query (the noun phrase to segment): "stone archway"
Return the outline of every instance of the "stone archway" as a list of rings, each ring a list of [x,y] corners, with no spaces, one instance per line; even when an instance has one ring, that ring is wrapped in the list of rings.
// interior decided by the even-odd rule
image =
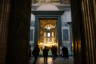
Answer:
[[[1,46],[0,51],[0,64],[5,64],[6,55],[7,54],[7,60],[7,64],[27,64],[28,62],[28,57],[29,53],[28,49],[29,50],[28,46],[29,38],[28,38],[30,18],[30,13],[31,9],[30,11],[31,6],[30,8],[31,1],[29,0],[13,0],[15,1],[10,0],[11,2],[10,4],[9,0],[0,0],[0,2],[3,4],[0,4],[0,10],[2,14],[0,14],[1,18],[0,16],[0,48]],[[96,63],[95,58],[96,58],[96,54],[94,53],[96,53],[95,48],[96,36],[94,36],[96,32],[95,27],[96,16],[94,15],[96,10],[94,9],[96,4],[96,3],[93,2],[96,2],[95,0],[81,0],[83,1],[79,0],[78,1],[76,0],[72,0],[72,10],[73,22],[74,20],[73,25],[74,40],[74,44],[77,45],[79,42],[82,46],[81,45],[81,49],[79,49],[79,46],[74,46],[74,50],[75,54],[74,53],[75,60],[75,64],[77,63],[81,64],[85,63],[83,64],[94,64]],[[8,33],[6,30],[8,29],[6,28],[9,23],[9,26]],[[10,17],[8,14],[10,10]],[[8,37],[8,40],[5,38]],[[6,19],[9,18],[9,20]],[[7,53],[6,53],[6,49],[7,51]],[[4,54],[4,55],[1,54],[5,53]],[[8,13],[5,12],[7,11]],[[17,4],[18,2],[18,6]],[[6,23],[7,21],[8,23]],[[91,26],[88,26],[89,25]],[[7,49],[6,48],[7,46]]]

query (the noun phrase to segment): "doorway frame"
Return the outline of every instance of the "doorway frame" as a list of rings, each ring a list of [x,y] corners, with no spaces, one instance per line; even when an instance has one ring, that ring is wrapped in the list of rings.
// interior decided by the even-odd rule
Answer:
[[[35,37],[34,37],[34,43],[36,43],[37,44],[38,43],[38,35],[39,35],[39,32],[38,31],[39,31],[39,20],[40,18],[47,18],[47,19],[50,19],[50,18],[56,18],[57,19],[57,30],[58,32],[57,33],[58,33],[57,36],[58,37],[58,42],[60,42],[59,46],[62,44],[62,38],[60,37],[62,35],[61,31],[62,29],[61,29],[61,17],[59,15],[56,16],[54,15],[52,16],[52,15],[40,15],[40,16],[37,16],[35,17],[36,21],[35,21]],[[60,52],[60,49],[59,49],[59,52]],[[59,34],[59,35],[58,35]],[[59,47],[60,48],[60,47]],[[60,54],[59,55],[60,55]]]
[[[96,51],[94,50],[95,49],[95,46],[93,46],[92,42],[91,42],[91,45],[92,45],[90,48],[92,48],[93,50],[92,50],[88,48],[88,49],[86,50],[86,46],[88,46],[89,47],[90,45],[89,45],[90,44],[90,40],[87,40],[88,43],[88,45],[85,43],[85,39],[91,36],[87,36],[87,34],[86,35],[83,32],[85,32],[85,30],[89,32],[89,31],[93,31],[90,29],[85,28],[85,25],[83,21],[86,21],[86,20],[84,20],[84,17],[87,16],[89,18],[91,17],[92,18],[92,17],[96,17],[96,16],[94,16],[94,13],[95,11],[94,11],[95,9],[93,10],[93,12],[92,11],[90,11],[91,10],[91,7],[93,7],[92,9],[95,8],[95,6],[94,7],[92,6],[92,4],[91,5],[88,5],[89,2],[88,1],[90,1],[91,4],[93,1],[96,2],[95,0],[79,0],[77,1],[77,0],[71,0],[71,5],[73,6],[71,8],[72,8],[73,32],[74,32],[73,37],[74,37],[74,44],[77,44],[75,42],[77,42],[78,43],[78,41],[77,41],[78,39],[75,38],[79,36],[80,39],[82,37],[82,39],[81,39],[81,45],[82,45],[81,51],[82,50],[82,53],[79,51],[75,49],[74,53],[76,54],[76,56],[74,56],[75,57],[75,64],[76,64],[76,61],[78,64],[87,64],[87,63],[90,64],[91,63],[91,64],[95,64],[96,63],[96,61],[94,61],[96,57],[96,55],[94,53],[96,53]],[[28,40],[29,40],[28,37],[29,37],[29,34],[23,37],[27,37],[23,39],[18,39],[19,36],[17,37],[16,36],[13,36],[14,34],[17,34],[18,35],[18,33],[24,33],[24,32],[18,32],[18,33],[14,33],[12,32],[13,30],[12,31],[10,27],[8,27],[8,31],[12,33],[10,37],[10,34],[8,33],[9,35],[8,35],[8,39],[10,39],[10,40],[7,40],[9,42],[7,43],[7,47],[10,47],[7,49],[7,56],[9,56],[7,57],[9,59],[10,58],[9,64],[12,64],[12,62],[11,61],[13,60],[15,64],[17,63],[20,64],[21,63],[27,64],[28,62],[27,63],[28,59],[26,59],[28,56],[29,51],[25,51],[28,50],[29,48],[28,48]],[[29,19],[30,19],[30,14],[29,13],[30,13],[31,7],[30,5],[31,4],[31,0],[17,0],[16,1],[14,0],[14,1],[12,1],[12,3],[10,3],[10,5],[12,8],[10,8],[11,13],[10,13],[10,19],[11,19],[11,21],[13,22],[13,21],[18,19],[19,22],[17,23],[15,22],[17,24],[19,23],[21,26],[22,24],[20,18],[22,18],[23,15],[23,13],[21,14],[22,16],[19,16],[19,19],[17,18],[18,17],[19,12],[17,12],[15,10],[18,10],[18,11],[25,11],[25,7],[28,13],[25,14],[25,16],[23,18],[26,17],[28,20],[27,21],[28,23],[30,23]],[[19,45],[14,45],[14,44],[12,44],[14,41],[11,41],[12,38],[11,36],[13,36],[13,38],[17,38],[15,40],[18,40],[19,42],[22,42],[21,46],[25,46],[24,48],[21,48],[19,49],[19,48],[15,48],[18,47]],[[92,35],[93,37],[90,38],[93,38],[93,41],[95,41],[93,42],[95,44],[96,41],[95,39],[96,39],[96,37],[94,37],[96,31],[95,28],[92,28],[92,26],[94,26],[95,27],[95,22],[96,20],[94,20],[94,18],[93,18],[93,21],[92,22],[93,25],[92,25],[91,28],[95,31],[92,32]],[[19,52],[20,51],[20,49],[23,50],[23,52],[25,52],[26,57],[23,57],[24,55],[22,55],[23,54],[22,52],[18,53],[18,55],[17,54],[15,54],[15,52],[12,51],[12,49],[16,49],[17,52]],[[81,26],[80,28],[83,29],[81,30],[81,33],[79,32],[78,28],[75,28],[78,24],[76,20],[78,20],[78,22],[80,23],[79,26]],[[84,8],[85,10],[82,11],[82,1],[83,1],[83,3],[85,3]],[[3,5],[6,5],[6,2],[7,0],[4,0]],[[87,15],[88,13],[93,14],[93,15],[90,16],[90,17]],[[90,8],[90,10],[88,10],[86,11],[85,7],[88,7],[88,9]],[[28,26],[29,24],[27,25],[24,22],[24,25],[26,25],[26,28],[28,28]],[[20,60],[16,60],[14,56],[18,56],[16,57],[17,59],[20,58]],[[27,42],[21,41],[20,40],[24,40],[24,39],[27,40]],[[86,53],[90,54],[90,57],[88,57],[88,55],[86,56]],[[3,13],[2,17],[4,15],[6,15],[6,13]],[[88,22],[90,22],[90,19],[88,19]],[[11,27],[17,27],[12,25]],[[17,32],[18,30],[18,28],[15,31]],[[2,8],[3,10],[5,10],[5,8]],[[27,46],[26,45],[24,45],[24,43],[27,44]],[[29,32],[28,30],[26,31],[28,33]],[[77,33],[75,32],[77,30],[78,31]],[[15,44],[18,43],[18,42],[15,42]],[[18,5],[16,3],[20,3]],[[81,11],[78,13],[79,10]],[[12,16],[16,15],[15,17]],[[22,6],[21,6],[21,3],[22,3]],[[84,12],[87,12],[84,14]],[[8,25],[10,22],[8,22]],[[78,35],[78,32],[80,35]],[[91,60],[91,57],[93,60]],[[15,7],[16,5],[17,7]],[[28,16],[27,18],[26,16]],[[81,27],[83,27],[83,28],[81,28]],[[76,35],[74,35],[76,33]],[[21,57],[20,55],[22,55]],[[93,56],[95,56],[95,58]],[[25,60],[27,60],[26,62]],[[16,13],[17,13],[17,16]],[[81,14],[79,15],[79,14]],[[76,15],[78,15],[76,16]],[[82,16],[80,17],[80,16]],[[76,18],[78,18],[76,19]],[[80,20],[81,19],[81,21]],[[4,25],[6,25],[4,24]],[[84,25],[82,26],[82,25]],[[21,28],[19,27],[19,28]],[[79,54],[81,54],[79,55]],[[86,59],[87,58],[87,60]],[[87,61],[89,61],[87,62]],[[9,0],[8,0],[9,1]],[[26,2],[27,1],[27,2]],[[84,2],[85,1],[85,2]],[[26,5],[25,5],[26,4]],[[28,4],[29,4],[29,5]],[[3,6],[2,6],[3,7]],[[15,8],[14,7],[15,7]],[[25,13],[25,12],[24,12]],[[12,14],[13,13],[13,14]],[[82,18],[81,18],[82,17]],[[1,18],[2,19],[2,18]],[[10,21],[10,20],[9,21]],[[81,23],[80,22],[81,22]],[[14,23],[13,23],[14,24]],[[75,24],[76,23],[76,24]],[[94,24],[93,24],[94,23]],[[10,25],[11,25],[11,24]],[[75,24],[75,25],[74,24]],[[77,24],[77,25],[76,25]],[[9,30],[10,29],[10,30]],[[76,29],[76,30],[75,30]],[[19,30],[20,31],[20,30]],[[22,31],[22,30],[21,31]],[[89,31],[88,31],[89,30]],[[86,37],[85,37],[86,36]],[[24,43],[23,42],[24,42]],[[84,43],[84,44],[83,43]],[[85,46],[85,47],[84,46]],[[93,47],[92,46],[93,46]],[[75,48],[75,47],[74,48]],[[84,48],[83,48],[84,47]],[[26,50],[25,50],[26,49]],[[84,49],[84,50],[83,50]],[[89,51],[90,51],[90,52]],[[80,53],[79,52],[80,52]],[[91,54],[90,53],[91,53]],[[12,54],[12,55],[11,55]],[[81,57],[80,57],[81,56]],[[84,57],[83,57],[84,56]],[[21,60],[22,60],[22,61]],[[7,62],[8,62],[8,61]],[[20,61],[20,62],[19,62]],[[80,63],[79,62],[80,62]],[[91,62],[92,62],[92,63]]]

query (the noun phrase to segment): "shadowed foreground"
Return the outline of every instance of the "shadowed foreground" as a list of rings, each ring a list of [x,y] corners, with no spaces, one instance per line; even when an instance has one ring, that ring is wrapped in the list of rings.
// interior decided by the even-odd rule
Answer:
[[[70,59],[65,59],[61,57],[57,57],[56,59],[52,59],[52,57],[48,57],[46,62],[45,60],[44,62],[44,58],[43,57],[39,57],[35,63],[34,62],[34,58],[32,57],[30,61],[30,64],[75,64],[73,62],[73,58],[71,57],[68,58]]]

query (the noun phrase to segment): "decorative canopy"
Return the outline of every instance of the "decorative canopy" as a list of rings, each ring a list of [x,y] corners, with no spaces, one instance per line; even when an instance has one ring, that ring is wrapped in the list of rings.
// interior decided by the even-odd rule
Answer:
[[[37,11],[59,11],[59,10],[55,5],[51,4],[43,4],[37,8]]]

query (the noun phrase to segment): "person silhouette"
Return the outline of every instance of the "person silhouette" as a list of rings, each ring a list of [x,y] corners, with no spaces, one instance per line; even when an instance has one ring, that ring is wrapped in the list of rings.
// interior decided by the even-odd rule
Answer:
[[[43,50],[44,62],[45,63],[47,63],[48,52],[49,50],[45,45],[45,48]]]
[[[62,53],[63,57],[68,59],[69,55],[68,54],[68,48],[64,46],[62,48]]]
[[[35,64],[39,55],[39,53],[40,49],[39,49],[38,45],[36,45],[33,50],[32,53],[34,57],[34,59],[35,59],[33,64]]]
[[[52,46],[51,50],[53,59],[56,59],[57,55],[57,47],[56,46]]]

